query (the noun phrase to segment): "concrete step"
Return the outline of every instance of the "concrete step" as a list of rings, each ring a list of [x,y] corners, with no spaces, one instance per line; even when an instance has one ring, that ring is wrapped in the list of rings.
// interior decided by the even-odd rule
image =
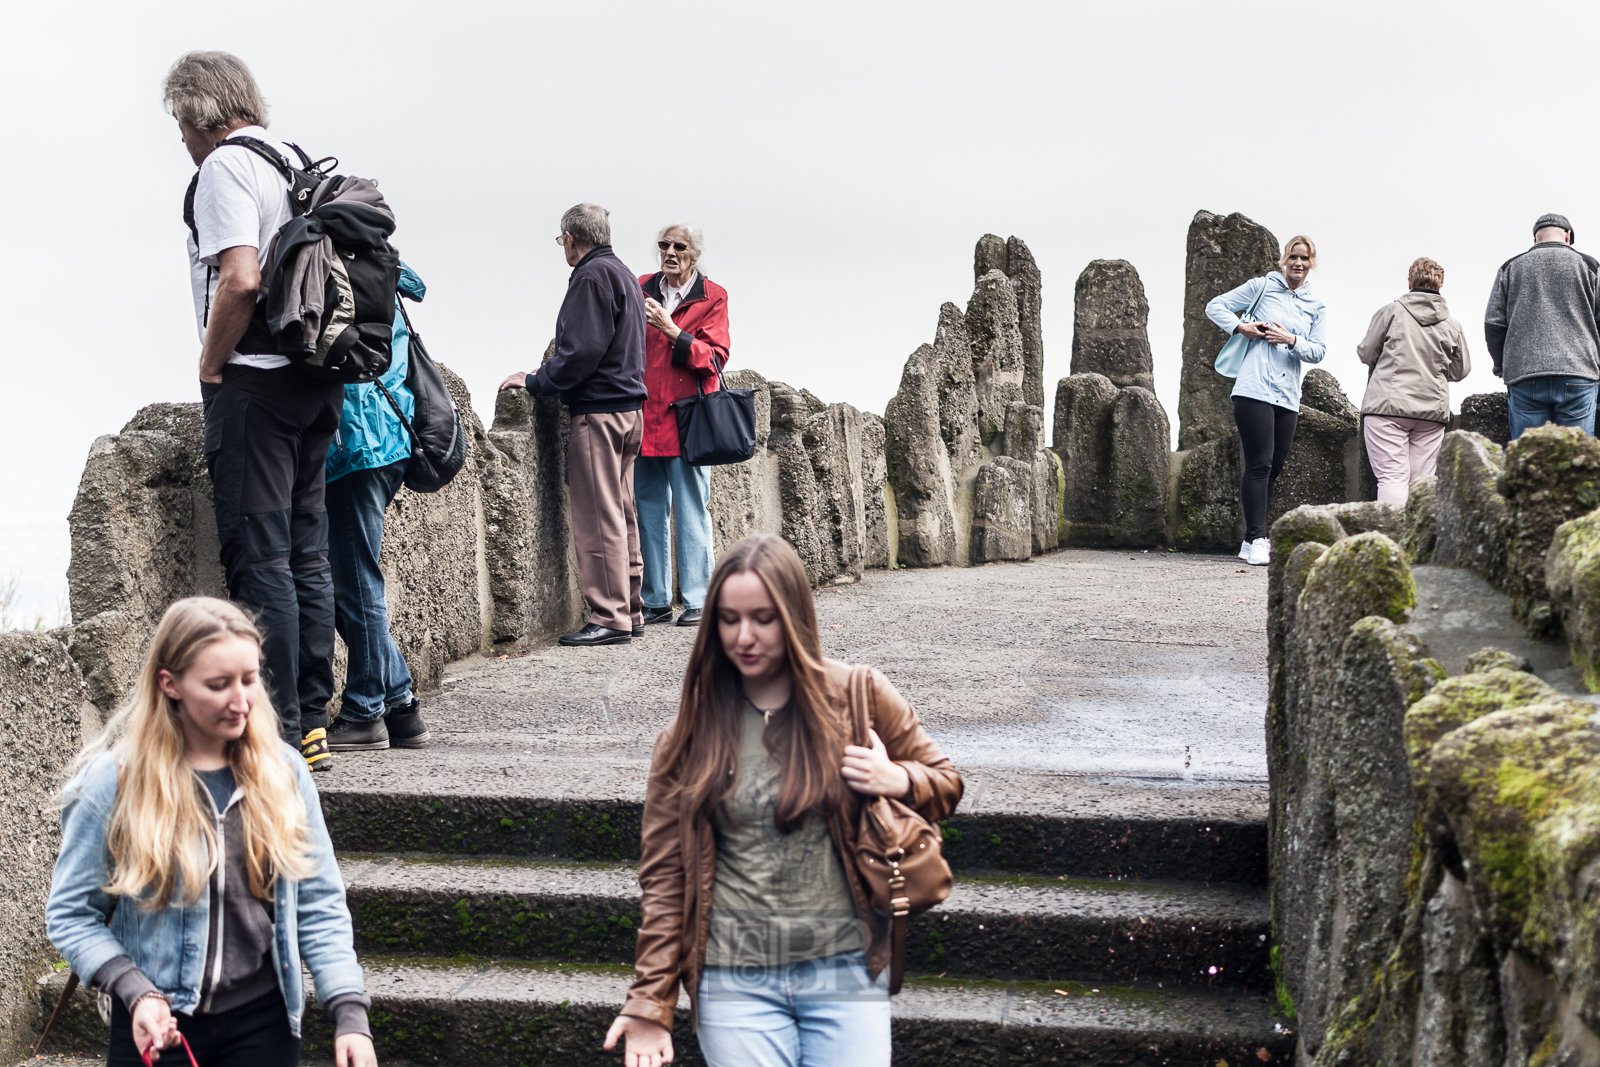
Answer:
[[[1114,983],[1271,988],[1268,905],[1264,893],[1255,888],[1008,877],[963,877],[943,905],[912,920],[908,971],[965,978],[1040,980],[1073,979]],[[360,953],[441,957],[456,955],[594,963],[631,963],[640,915],[636,870],[617,864],[536,863],[504,858],[477,859],[345,855],[341,860]]]
[[[1175,781],[1154,782],[981,769],[967,775],[968,792],[960,807],[944,824],[946,854],[954,869],[985,869],[1037,875],[1265,885],[1266,879],[1265,790],[1248,782],[1223,787]],[[464,765],[455,751],[409,760],[410,775],[399,776],[391,759],[380,774],[365,773],[358,757],[376,765],[366,753],[340,754],[340,766],[317,782],[333,840],[340,851],[453,853],[587,861],[637,861],[646,762],[594,763],[487,754]]]
[[[1274,1029],[1264,996],[1082,985],[912,979],[893,1003],[895,1056],[897,1067],[1073,1064],[1077,1067],[1286,1062],[1292,1051],[1292,1033]],[[620,1053],[602,1054],[598,1047],[631,979],[628,967],[539,963],[488,963],[371,958],[364,960],[380,1063],[394,1060],[465,1067],[516,1067],[534,1063],[554,1067],[621,1061]],[[56,1052],[103,1047],[104,1033],[89,997],[78,995]],[[332,1030],[326,1014],[314,1007],[307,1012],[306,1051],[310,1058],[327,1055]],[[703,1063],[687,1024],[687,1000],[680,1001],[676,1039],[679,1065]],[[40,1003],[53,1002],[60,977],[40,988]]]

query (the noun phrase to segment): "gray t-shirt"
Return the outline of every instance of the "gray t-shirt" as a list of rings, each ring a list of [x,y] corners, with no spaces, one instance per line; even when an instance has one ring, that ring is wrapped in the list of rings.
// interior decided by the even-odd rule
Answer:
[[[717,861],[706,963],[711,966],[773,966],[862,950],[865,944],[841,857],[834,847],[825,819],[815,811],[808,813],[800,826],[786,835],[777,831],[775,817],[782,770],[763,742],[765,723],[762,713],[745,700],[736,784],[725,805],[714,814]]]

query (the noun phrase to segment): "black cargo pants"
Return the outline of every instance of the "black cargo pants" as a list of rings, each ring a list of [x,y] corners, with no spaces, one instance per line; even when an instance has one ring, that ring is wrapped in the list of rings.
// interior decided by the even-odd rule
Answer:
[[[334,599],[328,556],[328,524],[324,501],[326,457],[339,424],[344,386],[314,379],[292,365],[268,371],[229,363],[219,387],[205,387],[205,455],[212,482],[222,561],[230,598],[253,613],[263,632],[263,681],[280,718],[285,739],[297,745],[305,732],[327,725],[327,705],[333,689]]]

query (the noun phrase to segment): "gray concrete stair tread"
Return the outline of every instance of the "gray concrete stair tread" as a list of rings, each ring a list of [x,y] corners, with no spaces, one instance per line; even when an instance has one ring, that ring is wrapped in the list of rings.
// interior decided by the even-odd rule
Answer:
[[[1252,888],[1190,884],[1156,884],[1036,878],[966,877],[958,877],[949,898],[934,910],[1006,917],[1062,917],[1102,918],[1120,922],[1145,920],[1170,922],[1264,924],[1269,920],[1266,892]],[[601,897],[636,903],[640,895],[636,867],[620,865],[531,862],[507,858],[460,860],[373,855],[341,855],[339,862],[347,887],[367,893],[419,894]]]
[[[642,805],[649,764],[647,752],[633,759],[594,760],[573,754],[522,753],[457,747],[338,754],[333,772],[318,776],[317,785],[324,796],[347,794],[436,799],[458,797],[526,802],[603,801]],[[1213,820],[1227,824],[1265,821],[1267,806],[1266,783],[1122,778],[1000,768],[963,768],[967,793],[957,811],[961,814],[1011,814],[1065,818],[1152,820]]]
[[[896,1020],[962,1021],[1036,1027],[1135,1030],[1148,1034],[1191,1032],[1269,1035],[1274,1027],[1263,996],[1088,986],[1081,983],[1042,984],[909,978],[902,992],[892,1002]],[[377,1005],[396,999],[506,1003],[541,1001],[620,1008],[632,977],[631,967],[504,962],[476,965],[368,957],[363,960],[368,990]],[[680,1001],[680,1012],[687,1011],[687,998]]]

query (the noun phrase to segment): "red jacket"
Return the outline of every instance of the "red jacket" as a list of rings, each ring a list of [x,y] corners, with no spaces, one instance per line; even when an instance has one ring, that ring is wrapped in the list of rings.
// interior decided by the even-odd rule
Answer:
[[[705,392],[716,391],[719,382],[713,370],[726,363],[730,349],[726,290],[699,273],[694,282],[670,317],[682,331],[676,343],[669,343],[666,335],[653,327],[646,328],[644,381],[648,394],[643,406],[644,417],[642,455],[649,457],[679,456],[680,446],[675,415],[670,406],[673,402],[697,394],[696,377],[702,378]],[[659,272],[639,277],[645,296],[663,302],[663,275]]]

